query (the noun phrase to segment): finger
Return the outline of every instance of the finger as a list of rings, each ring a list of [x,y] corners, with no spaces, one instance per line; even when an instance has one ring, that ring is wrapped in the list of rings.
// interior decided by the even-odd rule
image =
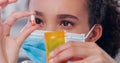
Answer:
[[[30,20],[28,20],[26,25],[22,28],[20,32],[21,32],[25,29],[29,28],[31,25],[29,21]]]
[[[17,41],[18,46],[21,47],[21,46],[26,38],[35,30],[38,29],[39,26],[37,25],[34,26],[30,25],[26,25],[28,26],[24,28],[24,29],[19,35],[16,39]]]
[[[0,0],[0,10],[8,4],[8,0]]]
[[[0,5],[7,4],[8,2],[8,0],[0,0]]]
[[[0,10],[6,6],[8,4],[16,2],[18,0],[0,0]]]
[[[79,61],[71,61],[72,63],[88,63],[89,62],[89,63],[96,63],[96,62],[93,62],[93,60],[96,60],[96,58],[93,59],[89,57],[89,58],[85,58],[84,60],[79,60]],[[98,63],[98,62],[97,62]]]
[[[0,16],[0,27],[2,25],[2,21]]]
[[[9,3],[13,3],[17,1],[18,0],[9,0]]]
[[[35,13],[33,12],[21,11],[23,12],[15,12],[9,17],[8,18],[5,22],[4,25],[5,28],[3,29],[5,29],[4,32],[5,35],[8,36],[10,35],[10,30],[11,28],[18,19],[29,16]]]
[[[30,21],[27,22],[27,23],[23,28],[20,33],[24,32],[25,30],[33,26],[31,25]]]
[[[76,60],[80,59],[79,60],[93,55],[94,53],[93,54],[94,50],[94,49],[85,48],[81,47],[71,47],[63,51],[50,60],[50,63],[53,63],[51,62],[55,63],[59,63],[69,60],[78,59]],[[88,52],[89,52],[89,53],[88,54]],[[68,55],[68,53],[69,53],[69,54]]]
[[[0,22],[0,42],[1,40],[0,44],[2,42],[3,38],[3,26],[1,20]]]
[[[71,47],[80,47],[91,48],[95,48],[96,46],[97,45],[93,42],[83,42],[85,43],[81,42],[69,42],[57,48],[52,52],[50,54],[51,57],[54,57],[55,56],[66,49],[70,48]]]
[[[76,61],[72,61],[72,63],[89,63],[87,62],[92,63],[105,63],[103,58],[100,57],[96,55],[97,56],[91,56],[86,58],[82,60]],[[107,61],[108,61],[108,60],[107,59]]]
[[[3,26],[1,22],[0,23],[0,39],[3,37],[1,37],[3,33]]]

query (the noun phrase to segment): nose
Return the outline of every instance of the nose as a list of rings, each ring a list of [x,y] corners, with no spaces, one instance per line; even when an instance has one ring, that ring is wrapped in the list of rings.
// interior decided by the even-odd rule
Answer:
[[[49,23],[45,25],[43,29],[43,30],[52,31],[56,31],[58,26],[55,24]]]

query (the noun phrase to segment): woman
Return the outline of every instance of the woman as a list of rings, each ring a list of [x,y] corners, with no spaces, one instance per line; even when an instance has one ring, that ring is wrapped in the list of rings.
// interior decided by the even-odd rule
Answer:
[[[70,42],[55,49],[50,55],[53,58],[48,62],[53,63],[60,63],[64,62],[68,60],[72,61],[72,63],[112,63],[116,63],[114,59],[113,59],[117,53],[119,47],[118,47],[120,39],[119,41],[120,34],[119,36],[119,31],[120,33],[119,24],[119,18],[117,11],[115,10],[116,4],[113,0],[70,0],[72,1],[66,0],[40,0],[34,1],[36,0],[31,0],[29,9],[32,10],[36,12],[36,19],[41,23],[35,26],[28,25],[23,32],[22,31],[18,37],[13,39],[9,37],[9,34],[10,28],[14,23],[17,19],[27,16],[29,16],[35,13],[24,12],[20,12],[12,14],[12,16],[6,20],[7,21],[3,24],[0,24],[3,26],[4,32],[1,33],[3,37],[2,36],[1,49],[1,55],[5,55],[0,57],[3,59],[8,61],[8,63],[15,63],[17,59],[19,49],[25,39],[32,31],[36,29],[43,30],[50,30],[52,31],[64,29],[65,30],[68,32],[77,33],[82,33],[87,34],[94,24],[95,26],[95,27],[92,32],[86,40],[86,42],[85,43],[75,42]]]

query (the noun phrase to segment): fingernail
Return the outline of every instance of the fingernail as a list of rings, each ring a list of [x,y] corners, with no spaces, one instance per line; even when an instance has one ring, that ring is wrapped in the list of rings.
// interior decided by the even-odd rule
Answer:
[[[54,63],[54,59],[52,59],[48,62],[50,63]]]
[[[54,51],[53,53],[52,51],[50,54],[50,57],[54,57],[55,55]]]

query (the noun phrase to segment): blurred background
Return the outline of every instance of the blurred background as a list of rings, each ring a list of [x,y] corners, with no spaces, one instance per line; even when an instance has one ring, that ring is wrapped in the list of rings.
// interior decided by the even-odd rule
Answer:
[[[3,21],[5,21],[5,20],[12,12],[21,11],[27,11],[28,9],[28,1],[30,0],[18,0],[18,2],[13,4],[8,5],[3,11],[3,15],[2,18],[3,16]],[[23,27],[24,27],[28,20],[28,17],[21,19],[17,21],[15,25],[12,27],[11,34],[12,37],[16,37],[19,33]],[[18,63],[32,63],[26,55],[22,49],[21,48],[19,55]],[[116,58],[117,62],[120,63],[120,52]],[[120,0],[118,0],[118,3],[120,7],[120,1]],[[119,6],[118,9],[120,13],[120,8]]]

